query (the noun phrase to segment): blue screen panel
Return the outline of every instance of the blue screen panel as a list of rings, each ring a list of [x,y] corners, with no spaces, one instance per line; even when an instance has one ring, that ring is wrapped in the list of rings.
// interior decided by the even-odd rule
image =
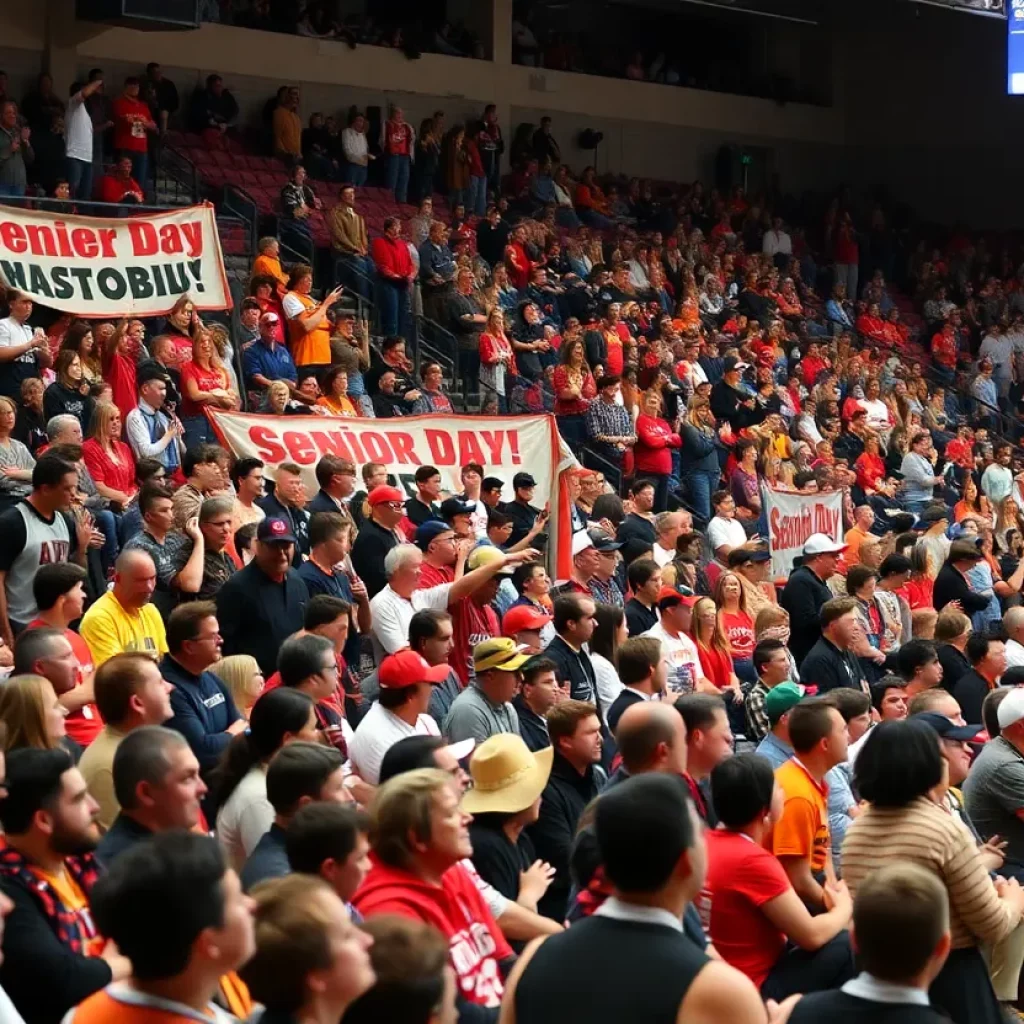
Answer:
[[[1024,95],[1024,0],[1011,0],[1009,14],[1007,21],[1008,27],[1008,94],[1013,95]]]

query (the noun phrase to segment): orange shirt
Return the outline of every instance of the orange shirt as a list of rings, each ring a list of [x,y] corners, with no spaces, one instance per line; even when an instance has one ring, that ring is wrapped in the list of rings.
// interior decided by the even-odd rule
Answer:
[[[253,276],[268,276],[273,278],[279,282],[279,284],[286,287],[288,279],[284,273],[279,259],[264,255],[260,255],[255,259],[253,267]]]
[[[775,779],[786,794],[783,815],[775,824],[765,841],[765,846],[777,857],[798,857],[810,860],[811,872],[821,872],[825,867],[830,841],[827,807],[827,785],[817,783],[794,757],[775,771]]]
[[[317,400],[316,405],[326,408],[334,415],[349,417],[358,417],[360,414],[347,396],[343,395],[338,397],[330,396],[323,396]]]
[[[296,366],[317,365],[327,366],[331,363],[330,340],[330,325],[327,319],[323,318],[318,326],[311,331],[305,332],[297,317],[287,320],[291,353]],[[309,296],[292,291],[285,298],[286,311],[290,300],[295,299],[308,311],[316,308],[320,304]]]
[[[844,540],[847,546],[847,550],[844,556],[847,563],[851,565],[859,562],[859,552],[861,545],[868,534],[867,532],[862,530],[859,527],[855,526],[846,532]]]

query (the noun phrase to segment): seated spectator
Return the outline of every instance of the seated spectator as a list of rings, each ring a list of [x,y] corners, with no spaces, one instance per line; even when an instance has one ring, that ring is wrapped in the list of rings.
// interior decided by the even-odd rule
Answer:
[[[233,532],[233,499],[225,496],[204,499],[198,518],[198,536],[190,535],[188,541],[179,549],[172,562],[173,586],[179,593],[181,601],[213,599],[225,582],[237,571],[235,562],[226,550]],[[201,573],[194,573],[193,554],[201,546]]]
[[[349,803],[351,799],[344,784],[343,756],[334,747],[306,742],[294,742],[282,748],[271,760],[267,769],[266,786],[267,798],[274,811],[274,820],[247,860],[240,874],[243,888],[248,892],[257,884],[268,879],[282,877],[290,872],[286,849],[286,830],[295,814],[310,802],[322,801]]]
[[[208,669],[219,660],[221,640],[214,603],[198,601],[177,607],[168,620],[167,651],[160,664],[162,676],[174,686],[171,696],[173,715],[167,726],[184,736],[198,759],[203,776],[208,778],[233,737],[245,732],[247,724],[238,712],[224,683]]]
[[[375,862],[354,900],[356,908],[367,919],[382,914],[395,914],[434,925],[447,941],[461,999],[477,1007],[497,1009],[503,993],[503,965],[513,954],[470,875],[460,862],[473,853],[466,826],[470,816],[460,813],[461,790],[451,777],[435,769],[421,769],[400,775],[382,786],[372,807]],[[439,823],[446,818],[461,821],[457,842],[444,844],[437,841]],[[439,879],[440,893],[427,896],[422,884],[425,878]],[[471,950],[471,954],[454,956],[454,950]],[[472,933],[481,935],[478,941],[469,940]]]
[[[113,204],[140,204],[145,202],[144,188],[133,176],[133,162],[130,156],[124,155],[117,160],[112,172],[100,176],[96,182],[94,194],[97,201]]]
[[[221,140],[228,130],[233,127],[239,116],[238,104],[229,90],[225,89],[220,75],[212,74],[207,77],[204,89],[196,91],[192,101],[190,115],[191,129],[203,136],[205,145],[209,148],[221,148],[223,144]]]
[[[57,356],[54,367],[55,381],[47,387],[44,396],[44,410],[48,420],[60,415],[72,415],[79,421],[83,434],[89,431],[92,416],[95,403],[88,393],[89,383],[84,376],[82,362],[78,353],[72,349],[62,347]],[[72,325],[69,334],[74,330],[76,325]]]
[[[89,909],[89,896],[99,872],[92,854],[100,838],[94,818],[98,807],[87,791],[83,778],[64,750],[22,749],[6,756],[5,794],[0,802],[0,818],[5,834],[5,846],[0,861],[0,890],[11,906],[3,935],[3,961],[0,965],[0,983],[25,1021],[57,1021],[91,994],[129,976],[130,966],[113,945],[99,934]],[[46,984],[39,984],[37,972],[44,972]],[[64,852],[67,847],[77,852],[70,855]]]
[[[42,381],[37,378],[28,378],[22,381],[20,389],[20,402],[17,409],[15,425],[12,435],[29,449],[34,458],[47,443],[46,429],[47,417],[44,410],[44,389]]]
[[[170,703],[171,684],[164,681],[152,657],[138,653],[123,653],[108,659],[96,674],[94,683],[96,706],[104,722],[102,730],[82,756],[79,767],[91,795],[99,806],[96,821],[105,830],[110,828],[120,809],[113,777],[113,759],[120,743],[129,733],[144,726],[160,726],[174,715]]]
[[[124,508],[130,503],[138,489],[135,480],[136,465],[131,449],[121,440],[122,418],[120,411],[112,402],[102,401],[95,404],[92,423],[92,436],[82,445],[82,458],[92,477],[98,492],[104,497]]]
[[[478,745],[491,736],[501,733],[519,734],[518,716],[511,702],[520,683],[520,670],[529,659],[528,655],[521,653],[515,641],[501,636],[474,644],[472,651],[472,676],[466,687],[453,702],[443,725],[444,734],[452,744],[472,738]]]
[[[835,598],[822,605],[818,616],[821,630],[821,636],[800,664],[800,678],[806,684],[817,686],[820,694],[838,687],[850,687],[867,692],[867,684],[862,667],[852,648],[858,641],[861,628],[857,611],[857,601],[853,598]]]
[[[120,555],[116,563],[112,588],[91,605],[81,620],[80,632],[89,647],[94,665],[98,668],[113,655],[130,651],[144,652],[157,660],[168,651],[164,625],[158,610],[151,602],[156,583],[156,568],[152,558],[143,550],[126,550]]]
[[[152,835],[175,830],[191,831],[198,828],[201,816],[200,803],[208,790],[200,776],[199,765],[187,742],[178,732],[159,726],[145,726],[134,730],[119,743],[112,765],[114,791],[120,808],[119,814],[96,848],[96,858],[106,868],[127,851]]]
[[[783,797],[768,761],[747,752],[725,760],[711,774],[712,798],[722,827],[708,834],[708,875],[697,903],[710,940],[725,961],[748,975],[766,999],[784,1000],[795,992],[805,993],[836,988],[853,976],[853,959],[847,932],[853,904],[844,882],[827,883],[830,910],[813,917],[798,895],[781,864],[763,845],[777,817],[781,818]]]
[[[456,412],[451,399],[444,389],[443,380],[443,370],[441,364],[431,361],[421,363],[420,372],[423,385],[419,388],[420,396],[413,404],[411,411],[412,415],[423,415],[452,414]]]
[[[282,381],[289,385],[289,391],[293,396],[297,388],[297,374],[295,365],[287,348],[281,343],[280,320],[276,312],[268,311],[260,315],[258,340],[245,349],[243,356],[244,379],[250,403],[255,406],[265,403],[268,389],[273,382]]]
[[[277,880],[260,889],[255,902],[255,953],[242,970],[242,976],[268,1017],[283,1021],[308,1019],[313,1015],[322,1015],[324,1020],[337,1021],[346,1016],[348,1008],[370,989],[376,978],[368,953],[373,939],[355,926],[347,907],[326,882],[303,874]]]
[[[236,876],[227,869],[214,841],[209,837],[175,831],[140,844],[117,861],[93,889],[92,908],[98,926],[130,963],[130,974],[123,990],[112,986],[90,996],[68,1015],[68,1023],[83,1024],[97,1020],[136,1020],[151,1010],[136,1001],[158,998],[155,993],[174,992],[176,1000],[159,997],[163,1014],[223,1016],[213,1001],[216,994],[244,1018],[251,1010],[251,1002],[233,971],[251,955],[253,944],[251,917]],[[165,923],[157,936],[153,933],[154,918]]]
[[[305,584],[291,567],[297,538],[289,530],[289,524],[283,519],[265,518],[257,526],[253,560],[228,580],[217,594],[217,617],[223,638],[223,655],[246,653],[255,657],[264,675],[268,677],[275,671],[277,652],[285,639],[303,628],[303,618],[309,595]]]
[[[81,755],[81,748],[67,737],[64,722],[64,713],[58,701],[55,689],[48,679],[36,674],[17,674],[9,678],[0,690],[0,720],[4,728],[3,746],[6,752],[26,748],[51,750],[60,749],[66,751],[76,763]]]
[[[403,650],[384,658],[378,670],[379,697],[356,728],[349,750],[355,768],[361,778],[374,786],[378,781],[381,762],[388,749],[405,736],[421,735],[436,736],[440,734],[437,724],[428,714],[432,688],[446,681],[448,677],[447,663],[431,665],[418,653]]]

